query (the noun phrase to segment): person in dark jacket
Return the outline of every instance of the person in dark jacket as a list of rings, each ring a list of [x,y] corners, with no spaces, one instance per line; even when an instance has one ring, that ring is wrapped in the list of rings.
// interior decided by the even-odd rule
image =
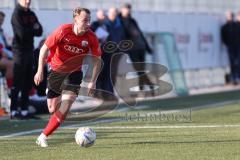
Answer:
[[[230,73],[230,81],[235,84],[237,84],[239,75],[238,72],[238,67],[239,63],[238,61],[240,54],[240,37],[238,33],[239,32],[238,29],[237,24],[234,20],[234,15],[231,11],[227,11],[226,13],[226,17],[227,21],[221,28],[221,36],[222,42],[226,45],[228,52],[229,59],[231,72]]]
[[[104,50],[102,49],[104,44],[106,43],[108,35],[109,35],[105,21],[106,21],[106,16],[104,10],[100,9],[99,9],[96,14],[97,18],[98,19],[91,24],[91,28],[95,33],[99,41],[101,48],[102,51],[102,55],[105,55]],[[108,87],[108,80],[107,83],[105,82],[106,76],[104,72],[107,71],[103,63],[104,71],[101,72],[100,75],[97,80],[96,85],[96,89],[101,90],[107,90],[106,87],[107,85]],[[102,99],[105,99],[101,92],[97,92],[95,96]],[[106,60],[106,56],[104,59],[103,56],[101,57],[103,61]]]
[[[121,20],[125,30],[126,38],[127,39],[132,41],[133,42],[133,46],[131,50],[129,52],[129,56],[132,62],[145,62],[145,52],[152,53],[152,51],[143,34],[138,25],[136,21],[131,15],[131,5],[127,3],[121,7],[121,15],[120,13]],[[133,64],[133,66],[137,72],[137,73],[140,77],[139,78],[139,86],[140,90],[143,90],[144,89],[144,85],[150,85],[148,86],[152,89],[153,88],[153,84],[152,83],[147,76],[145,76],[144,72],[139,72],[142,71],[145,69],[145,64],[141,65],[142,68],[140,68],[136,66]]]
[[[28,108],[29,96],[29,91],[31,90],[33,82],[33,58],[34,40],[34,36],[42,36],[42,27],[38,20],[38,19],[34,12],[30,10],[29,5],[30,7],[31,0],[19,0],[14,10],[11,18],[11,22],[14,34],[12,48],[14,55],[13,84],[11,91],[11,103],[10,107],[11,111],[11,118],[18,118],[20,115],[20,118],[29,118]],[[21,100],[19,101],[18,96],[21,91]],[[20,111],[18,113],[18,107],[20,107]],[[17,103],[21,102],[19,106]]]
[[[239,50],[238,55],[238,68],[237,66],[238,74],[238,81],[237,81],[239,85],[240,79],[240,11],[237,12],[236,20],[238,35],[239,40],[238,41],[238,46],[237,44],[238,48],[238,52]]]
[[[102,83],[101,86],[103,90],[111,92],[113,94],[114,94],[114,90],[113,88],[115,84],[116,80],[117,73],[119,62],[120,59],[118,59],[113,62],[111,62],[112,58],[113,55],[119,51],[117,49],[114,53],[109,53],[103,50],[104,54],[103,53],[102,59],[104,63],[101,73],[99,75],[98,79],[98,83]],[[105,19],[105,23],[107,30],[108,34],[106,43],[110,42],[110,41],[118,44],[121,41],[125,39],[125,35],[123,27],[121,22],[118,16],[118,10],[114,7],[110,7],[108,11],[108,16],[106,20]],[[106,100],[111,100],[111,97],[102,97]]]
[[[92,31],[94,31],[99,41],[99,42],[101,45],[106,42],[107,38],[109,34],[108,35],[107,27],[105,23],[106,17],[104,11],[105,10],[100,9],[99,11],[98,9],[96,16],[97,14],[97,20],[92,23],[91,26]]]

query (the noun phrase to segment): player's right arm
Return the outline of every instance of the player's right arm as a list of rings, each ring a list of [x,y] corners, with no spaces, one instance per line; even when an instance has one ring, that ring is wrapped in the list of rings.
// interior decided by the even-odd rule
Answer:
[[[56,43],[57,45],[60,40],[61,40],[63,36],[62,32],[64,25],[63,25],[59,27],[50,35],[49,35],[44,44],[41,48],[39,56],[38,64],[38,68],[37,72],[34,77],[34,81],[36,85],[39,85],[43,79],[44,71],[44,66],[46,62],[46,59],[48,55],[49,50],[50,50],[56,47]]]
[[[39,56],[38,67],[37,73],[36,73],[34,77],[34,81],[36,85],[39,85],[40,83],[43,79],[44,72],[44,68],[46,61],[46,60],[49,50],[46,44],[44,44],[41,48]]]

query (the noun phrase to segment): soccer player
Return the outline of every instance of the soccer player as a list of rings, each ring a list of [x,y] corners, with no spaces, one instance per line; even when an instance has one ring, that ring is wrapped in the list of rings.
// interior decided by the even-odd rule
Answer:
[[[47,125],[43,131],[37,139],[36,143],[42,147],[47,147],[47,137],[53,133],[59,126],[64,120],[71,106],[75,100],[78,94],[82,78],[82,74],[81,67],[83,57],[87,55],[90,50],[92,56],[99,57],[99,60],[102,53],[96,36],[93,31],[90,30],[90,11],[85,8],[76,8],[73,12],[73,17],[74,21],[73,24],[66,24],[62,25],[55,30],[46,40],[40,51],[38,69],[34,79],[35,84],[38,85],[43,79],[43,70],[48,51],[50,51],[50,55],[48,57],[48,62],[50,63],[51,71],[48,77],[47,99],[49,111],[52,115]],[[91,80],[88,84],[88,92],[90,95],[95,87],[95,83],[97,78],[100,67],[101,61],[93,61],[93,68]],[[64,85],[65,81],[67,81],[68,85]],[[76,85],[79,86],[76,89]]]

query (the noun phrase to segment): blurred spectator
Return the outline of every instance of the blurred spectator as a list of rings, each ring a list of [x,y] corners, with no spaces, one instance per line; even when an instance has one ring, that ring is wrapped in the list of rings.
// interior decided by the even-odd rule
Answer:
[[[4,52],[3,48],[3,44],[0,43],[0,72],[5,75],[5,76],[9,87],[11,84],[11,83],[13,76],[13,61],[9,59],[7,54]]]
[[[115,61],[111,63],[112,56],[117,52],[117,50],[113,53],[107,53],[104,51],[103,50],[104,54],[102,55],[102,59],[104,63],[104,65],[100,74],[98,78],[98,86],[100,82],[101,84],[101,89],[111,92],[113,94],[114,94],[114,90],[113,87],[115,83],[117,74],[117,69],[119,62],[120,59],[116,60]],[[117,45],[120,41],[125,39],[125,35],[123,27],[120,20],[118,16],[118,12],[116,8],[115,7],[111,7],[108,11],[108,16],[106,20],[105,19],[105,24],[107,28],[108,34],[107,38],[107,42],[111,41],[117,43]],[[105,100],[110,100],[109,97],[105,97],[104,96]],[[111,72],[112,70],[112,74]]]
[[[112,41],[118,43],[123,40],[125,39],[125,34],[123,26],[119,17],[118,16],[118,10],[114,7],[110,7],[112,8],[109,8],[108,12],[108,16],[106,20],[106,24],[108,32],[109,32],[109,36],[107,37],[107,41]]]
[[[238,33],[238,39],[239,37],[238,44],[238,68],[237,66],[238,74],[238,84],[240,81],[240,12],[239,10],[236,17],[236,21]]]
[[[4,34],[4,30],[3,30],[2,26],[4,22],[5,16],[4,12],[0,11],[0,41],[4,46],[5,48],[10,49],[12,48],[8,45],[6,38]]]
[[[100,44],[101,44],[105,43],[109,34],[108,35],[107,27],[105,23],[106,17],[104,12],[105,11],[101,9],[97,11],[97,20],[95,21],[91,24],[91,28],[95,33],[99,40]]]
[[[11,111],[11,118],[31,118],[28,111],[29,95],[29,91],[31,90],[33,82],[33,58],[34,40],[34,36],[42,36],[42,27],[37,18],[34,12],[30,10],[29,5],[30,7],[31,0],[19,0],[13,12],[11,20],[13,30],[14,34],[12,48],[14,55],[13,83],[13,86],[11,90],[11,103],[10,107]],[[22,104],[18,105],[19,100],[18,96],[21,91],[21,103]],[[20,112],[18,112],[18,107],[20,107]]]
[[[0,42],[3,46],[2,50],[3,50],[9,59],[12,59],[13,57],[13,53],[11,51],[11,47],[12,46],[8,45],[6,38],[4,34],[4,30],[3,30],[2,26],[4,22],[5,16],[4,12],[0,11]]]
[[[226,13],[226,17],[227,21],[221,28],[221,38],[223,42],[226,46],[227,47],[230,65],[231,72],[230,73],[230,82],[236,84],[238,83],[239,73],[238,68],[239,64],[238,60],[240,55],[240,37],[238,31],[237,23],[235,22],[234,21],[234,15],[231,11],[227,11]]]
[[[43,80],[38,86],[34,85],[37,92],[37,96],[42,96],[40,97],[46,96],[46,94],[47,80],[48,69],[47,64],[44,67],[44,78]],[[45,39],[42,39],[39,44],[37,48],[34,51],[34,56],[33,65],[34,75],[37,72],[38,64],[40,50],[45,41]]]
[[[126,39],[131,40],[133,43],[133,47],[129,52],[129,56],[132,62],[141,62],[145,62],[145,56],[146,50],[148,53],[152,53],[152,51],[137,23],[135,19],[131,16],[131,5],[127,3],[121,7],[121,15],[120,13],[121,20],[125,30],[126,35]],[[152,83],[146,75],[141,71],[144,71],[145,67],[144,63],[141,66],[141,68],[138,67],[133,64],[133,66],[137,72],[138,75],[142,77],[139,77],[139,84],[140,90],[143,90],[144,89],[144,85],[149,85],[151,89],[153,88]]]
[[[4,22],[5,16],[4,12],[0,11],[0,51],[1,49],[0,58],[0,69],[5,75],[7,81],[8,87],[10,87],[12,86],[13,70],[13,61],[11,59],[13,58],[13,54],[10,50],[11,48],[8,44],[6,40],[6,38],[4,34],[4,31],[2,27]]]
[[[12,80],[12,76],[13,64],[11,59],[10,61],[8,57],[5,52],[4,54],[3,48],[3,44],[0,43],[0,78],[5,77],[6,81],[7,79],[8,88],[9,86],[9,80]],[[6,115],[7,113],[4,108],[1,107],[4,107],[6,108],[6,106],[0,106],[0,116]],[[9,92],[8,91],[6,92],[2,92],[2,90],[0,94],[5,93],[6,95],[7,96]],[[1,99],[2,97],[2,95],[0,95]],[[0,85],[4,85],[2,84],[0,84]]]
[[[91,28],[95,33],[98,38],[98,39],[100,43],[102,49],[102,46],[106,41],[109,34],[107,30],[107,27],[105,23],[106,19],[106,14],[105,16],[104,10],[100,9],[101,10],[98,10],[96,14],[97,18],[98,19],[91,24]],[[106,71],[102,71],[96,83],[96,89],[101,90],[105,90],[106,87],[105,86],[104,73],[102,73]],[[104,98],[102,94],[101,96],[101,92],[98,92],[97,98]],[[102,51],[102,55],[103,55],[105,54],[103,48]],[[103,59],[103,56],[101,58]],[[107,69],[105,68],[104,68],[105,70]]]

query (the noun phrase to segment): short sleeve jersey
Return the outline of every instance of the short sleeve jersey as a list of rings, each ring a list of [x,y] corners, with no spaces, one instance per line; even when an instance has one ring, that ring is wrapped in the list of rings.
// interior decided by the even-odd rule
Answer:
[[[82,35],[76,35],[73,31],[73,24],[64,24],[59,27],[46,39],[45,43],[49,49],[50,50],[50,54],[48,58],[48,61],[50,64],[51,69],[55,71],[59,70],[59,68],[65,68],[65,69],[70,65],[71,66],[73,61],[75,64],[74,68],[76,68],[76,66],[80,69],[81,67],[83,58],[84,58],[90,51],[93,56],[97,56],[98,58],[102,54],[97,37],[96,36],[93,31],[90,30],[85,33]],[[67,69],[70,70],[72,69]]]

